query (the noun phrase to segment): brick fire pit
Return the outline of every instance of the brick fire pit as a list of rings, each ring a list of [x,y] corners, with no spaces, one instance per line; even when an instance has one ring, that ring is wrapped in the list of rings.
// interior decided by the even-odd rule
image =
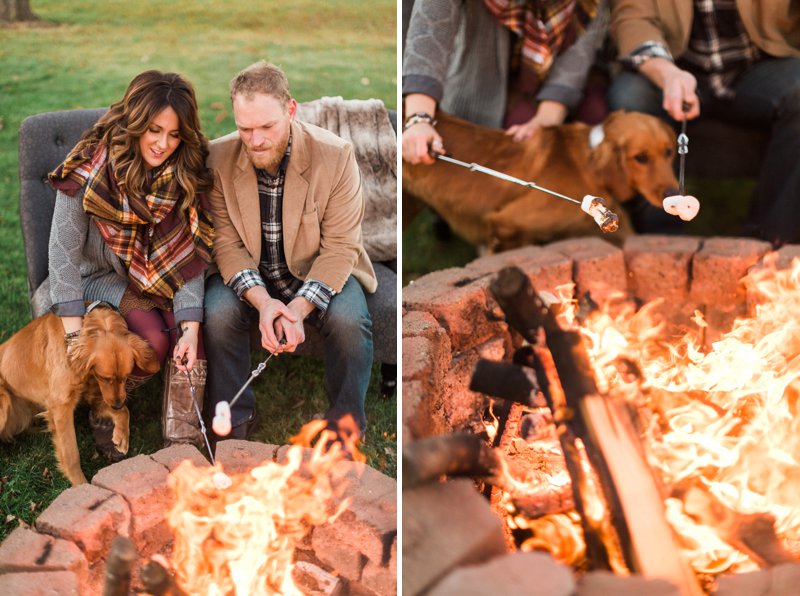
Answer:
[[[708,344],[729,329],[735,317],[748,313],[749,301],[740,279],[771,251],[767,243],[746,239],[639,236],[630,238],[621,249],[598,238],[571,239],[539,247],[528,247],[475,260],[464,267],[435,272],[418,279],[403,289],[403,443],[430,436],[485,431],[483,416],[488,398],[467,388],[476,362],[481,358],[495,361],[508,360],[518,345],[519,336],[511,332],[488,288],[493,276],[504,267],[515,265],[529,277],[537,290],[555,293],[556,287],[574,282],[577,298],[588,292],[597,303],[613,292],[622,292],[642,303],[663,297],[660,309],[671,321],[687,320],[698,309],[708,324],[705,339]],[[539,553],[510,553],[500,519],[467,480],[459,480],[404,490],[404,569],[415,569],[413,576],[404,574],[404,593],[455,594],[462,586],[493,586],[492,592],[515,593],[529,585],[547,586],[547,594],[674,594],[675,589],[659,580],[614,577],[606,573],[590,573],[577,582],[567,568]],[[718,594],[757,593],[771,582],[774,590],[800,580],[800,566],[789,565],[719,580]],[[800,246],[786,246],[778,252],[778,268],[787,267],[800,252]],[[426,528],[436,525],[436,539]]]
[[[136,569],[155,553],[168,554],[172,546],[172,538],[164,516],[172,503],[166,481],[168,474],[187,458],[197,465],[210,465],[197,449],[187,445],[179,445],[148,455],[139,455],[107,467],[96,474],[91,483],[67,489],[39,516],[32,529],[17,528],[0,546],[0,594],[101,594],[106,560],[113,538],[118,535],[129,536],[135,543],[140,558]],[[363,464],[340,462],[339,466],[348,466],[347,475],[353,479],[345,495],[354,497],[352,504],[334,523],[317,527],[298,549],[298,557],[310,562],[344,580],[351,592],[362,594],[396,594],[396,481]],[[219,443],[216,458],[230,474],[244,472],[267,460],[280,461],[288,448],[252,442],[230,440]]]

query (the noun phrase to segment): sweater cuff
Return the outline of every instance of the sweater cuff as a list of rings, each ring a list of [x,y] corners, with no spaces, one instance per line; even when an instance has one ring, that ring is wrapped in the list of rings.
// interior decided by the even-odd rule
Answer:
[[[424,75],[407,75],[402,77],[402,92],[403,96],[415,93],[419,93],[427,95],[431,97],[439,104],[443,97],[444,93],[443,84],[431,77]]]
[[[82,317],[86,312],[85,304],[83,299],[79,299],[55,304],[52,305],[51,310],[53,313],[60,317]]]
[[[178,310],[174,312],[174,317],[177,325],[184,321],[190,321],[203,322],[203,308],[197,307],[189,307]]]
[[[582,92],[570,87],[563,85],[546,85],[536,96],[537,101],[549,100],[558,102],[564,105],[571,111],[575,109],[579,104],[582,97]]]

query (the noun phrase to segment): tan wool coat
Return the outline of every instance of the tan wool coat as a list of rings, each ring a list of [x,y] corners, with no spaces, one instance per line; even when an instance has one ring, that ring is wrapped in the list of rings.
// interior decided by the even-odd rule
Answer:
[[[611,0],[612,12],[610,30],[611,37],[616,42],[620,56],[625,56],[645,42],[656,41],[665,45],[676,59],[687,50],[693,15],[693,0]],[[744,27],[751,41],[760,49],[774,57],[800,56],[800,0],[735,0]]]
[[[295,121],[291,123],[292,149],[285,178],[282,215],[284,249],[290,272],[297,278],[318,280],[339,293],[351,274],[360,282],[366,292],[373,293],[378,285],[374,271],[362,244],[361,222],[364,212],[360,173],[350,144],[322,128]],[[262,246],[261,219],[256,174],[237,131],[210,142],[208,165],[214,172],[215,183],[210,197],[215,229],[213,256],[225,283],[243,269],[258,269]]]

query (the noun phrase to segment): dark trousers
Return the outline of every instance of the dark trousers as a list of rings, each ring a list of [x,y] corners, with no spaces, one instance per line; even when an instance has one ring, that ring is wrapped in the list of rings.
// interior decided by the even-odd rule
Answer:
[[[334,427],[341,416],[351,413],[363,432],[366,424],[364,405],[373,360],[372,325],[362,287],[355,278],[350,277],[340,293],[333,297],[324,316],[320,318],[314,313],[306,320],[319,330],[323,339],[325,373],[324,382],[330,406],[325,418]],[[214,274],[206,281],[204,335],[208,366],[207,394],[212,413],[218,401],[230,401],[251,374],[251,333],[258,333],[258,312],[239,298],[233,290],[224,284],[219,274]],[[232,409],[232,425],[236,426],[249,420],[255,409],[255,395],[249,386]]]
[[[758,236],[776,245],[800,240],[800,58],[765,58],[741,76],[734,86],[736,97],[730,100],[715,99],[706,88],[699,87],[698,92],[701,102],[701,118],[708,117],[746,126],[762,127],[770,131],[770,141],[761,167],[752,214],[752,223]],[[624,71],[615,79],[609,92],[609,106],[611,110],[623,109],[648,113],[658,116],[678,128],[679,124],[673,121],[662,108],[663,92],[640,74]],[[691,140],[688,159],[691,159]]]

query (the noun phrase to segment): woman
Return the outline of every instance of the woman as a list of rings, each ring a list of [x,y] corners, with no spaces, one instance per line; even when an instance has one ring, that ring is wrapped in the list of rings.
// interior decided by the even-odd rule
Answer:
[[[435,130],[437,107],[476,124],[495,128],[504,127],[516,142],[530,138],[540,128],[562,124],[570,111],[580,108],[587,120],[603,119],[597,108],[583,100],[588,75],[605,32],[606,2],[596,0],[416,0],[410,16],[403,61],[404,130],[402,137],[403,160],[413,164],[433,164],[429,151],[444,152],[446,141]]]
[[[176,369],[191,372],[200,402],[205,381],[205,363],[200,332],[203,310],[204,272],[210,261],[213,226],[205,204],[205,193],[212,185],[211,173],[205,168],[208,141],[201,131],[194,89],[180,74],[143,71],[132,80],[122,100],[114,104],[83,137],[48,179],[57,192],[49,249],[49,268],[52,309],[62,319],[67,347],[78,338],[86,302],[102,301],[120,310],[131,330],[147,340],[164,364],[170,351]],[[165,379],[164,436],[167,442],[198,442],[198,420],[185,383],[181,386]],[[113,459],[120,457],[110,441],[108,422],[89,417],[100,452]],[[134,388],[149,378],[141,370],[133,369]]]

